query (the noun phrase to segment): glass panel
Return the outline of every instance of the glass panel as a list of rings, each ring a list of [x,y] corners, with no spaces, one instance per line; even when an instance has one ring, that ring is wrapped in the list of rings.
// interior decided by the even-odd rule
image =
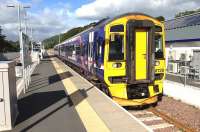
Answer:
[[[155,58],[157,59],[165,57],[163,55],[163,49],[162,36],[160,34],[156,34],[155,37],[155,48],[156,46],[155,53]]]
[[[77,46],[76,49],[76,55],[80,55],[81,51],[81,50],[80,46]]]
[[[114,25],[116,26],[112,26],[110,30],[110,32],[124,32],[124,26],[122,25]]]
[[[122,35],[115,34],[113,37],[112,34],[110,38],[109,51],[109,60],[111,61],[120,60],[124,60],[124,36]]]

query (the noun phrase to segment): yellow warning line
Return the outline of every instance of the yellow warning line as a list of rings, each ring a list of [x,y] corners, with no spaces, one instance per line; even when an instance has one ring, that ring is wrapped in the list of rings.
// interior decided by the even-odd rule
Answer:
[[[104,123],[93,109],[89,104],[87,100],[85,99],[84,99],[76,105],[75,108],[85,127],[88,132],[108,132],[110,131],[106,125]],[[65,78],[67,79],[63,79],[62,82],[69,95],[71,95],[76,92],[77,92],[78,89],[71,80],[70,78]],[[62,67],[64,65],[60,63],[58,65],[57,59],[54,58],[52,62],[58,74],[65,72],[66,72],[66,69]],[[71,98],[71,99],[73,103],[76,102],[76,98]],[[78,96],[83,96],[79,93],[80,95]]]

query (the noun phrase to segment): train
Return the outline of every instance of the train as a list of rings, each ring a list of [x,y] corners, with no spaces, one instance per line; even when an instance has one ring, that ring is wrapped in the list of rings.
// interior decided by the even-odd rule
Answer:
[[[155,104],[162,99],[163,91],[163,83],[165,76],[166,69],[165,66],[165,45],[164,24],[155,18],[151,16],[141,13],[128,13],[110,18],[107,18],[102,20],[91,27],[64,41],[54,47],[54,54],[74,67],[76,67],[81,70],[81,72],[88,76],[99,81],[103,86],[102,90],[121,106],[141,106]]]

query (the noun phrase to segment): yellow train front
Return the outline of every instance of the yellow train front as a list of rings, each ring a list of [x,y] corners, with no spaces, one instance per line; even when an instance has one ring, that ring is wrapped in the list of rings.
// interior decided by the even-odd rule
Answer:
[[[165,59],[164,45],[165,47],[164,29],[163,24],[154,18],[144,14],[134,13],[128,13],[114,18],[107,23],[104,28],[105,32],[104,67],[104,81],[106,84],[108,89],[107,89],[113,100],[123,106],[136,106],[156,103],[161,96],[162,98],[163,86],[163,80],[165,76]]]

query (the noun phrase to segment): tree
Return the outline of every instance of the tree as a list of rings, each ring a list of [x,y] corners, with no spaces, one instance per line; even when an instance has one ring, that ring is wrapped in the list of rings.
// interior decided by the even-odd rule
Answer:
[[[156,19],[162,22],[166,21],[164,20],[166,19],[162,16],[158,16],[157,18],[156,16]]]
[[[18,42],[8,41],[6,40],[6,36],[2,34],[2,29],[0,25],[0,53],[9,52],[15,52],[19,51],[19,43]]]
[[[68,39],[73,36],[81,32],[86,29],[90,28],[90,27],[95,25],[97,23],[93,22],[95,23],[89,23],[91,24],[81,27],[76,27],[71,29],[65,33],[61,34],[60,33],[61,42],[66,41],[64,40]],[[54,47],[55,45],[59,43],[59,35],[54,35],[56,36],[53,36],[42,41],[43,45],[44,43],[45,49],[49,49]]]
[[[0,25],[0,52],[4,52],[6,45],[5,37],[2,33],[2,29]]]

